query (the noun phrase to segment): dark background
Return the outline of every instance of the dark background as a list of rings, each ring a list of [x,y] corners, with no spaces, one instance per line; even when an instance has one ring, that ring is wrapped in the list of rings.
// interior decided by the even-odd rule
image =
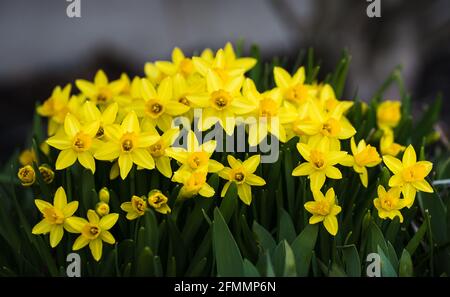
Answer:
[[[440,126],[448,133],[450,105],[450,0],[423,1],[401,0],[381,0],[381,18],[368,18],[366,12],[367,2],[363,0],[239,0],[220,1],[202,0],[198,1],[164,0],[147,1],[141,0],[81,0],[81,18],[68,18],[65,10],[70,3],[63,0],[26,1],[22,0],[0,0],[0,162],[4,161],[17,147],[23,147],[30,131],[35,102],[45,100],[55,86],[65,84],[79,78],[92,79],[98,68],[103,68],[111,78],[117,78],[121,72],[142,75],[144,62],[160,59],[169,59],[172,48],[179,45],[187,55],[207,47],[217,49],[229,41],[235,42],[241,38],[249,45],[255,43],[260,45],[263,57],[267,59],[275,55],[294,59],[300,49],[313,46],[321,60],[324,72],[333,68],[344,48],[348,49],[352,57],[346,96],[353,95],[356,88],[361,99],[368,99],[396,65],[401,64],[407,89],[413,94],[415,112],[419,111],[440,92],[445,96]],[[398,91],[392,88],[386,95],[390,98],[398,98]]]

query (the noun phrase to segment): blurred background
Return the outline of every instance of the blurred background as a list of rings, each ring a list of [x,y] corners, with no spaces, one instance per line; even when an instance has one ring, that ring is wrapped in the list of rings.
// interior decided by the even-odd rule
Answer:
[[[243,38],[248,47],[254,43],[260,45],[263,58],[268,59],[273,56],[286,56],[294,60],[300,50],[313,46],[322,63],[322,71],[331,70],[336,64],[343,49],[348,49],[352,57],[346,93],[347,98],[358,90],[359,97],[368,100],[397,64],[402,64],[406,88],[413,94],[414,108],[418,111],[441,91],[444,97],[441,127],[448,132],[450,105],[450,0],[423,1],[401,0],[381,0],[381,18],[368,18],[366,8],[370,3],[363,0],[237,0],[221,1],[201,0],[197,1],[165,0],[81,0],[81,18],[69,18],[65,11],[70,2],[62,0],[42,0],[36,1],[14,0],[0,0],[0,162],[4,161],[17,147],[23,147],[30,130],[35,103],[48,98],[54,86],[69,83],[78,78],[92,79],[98,68],[103,68],[111,78],[117,78],[123,72],[133,75],[143,75],[144,62],[160,59],[169,59],[174,46],[180,46],[187,55],[207,47],[214,49],[221,47],[228,41],[235,42]],[[388,94],[391,99],[398,97],[397,90],[391,89]]]

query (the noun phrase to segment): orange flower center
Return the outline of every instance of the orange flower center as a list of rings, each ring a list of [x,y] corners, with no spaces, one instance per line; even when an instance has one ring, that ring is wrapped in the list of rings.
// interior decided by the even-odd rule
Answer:
[[[90,147],[92,143],[92,140],[90,136],[82,132],[78,132],[75,136],[73,142],[73,149],[78,152],[82,152],[87,151]]]
[[[211,96],[211,103],[214,108],[218,110],[222,110],[229,106],[230,105],[232,100],[232,96],[226,91],[222,90],[217,90],[219,91],[214,91]]]
[[[311,162],[316,169],[321,169],[324,167],[325,163],[325,157],[323,153],[317,150],[312,150],[310,154],[310,158]]]

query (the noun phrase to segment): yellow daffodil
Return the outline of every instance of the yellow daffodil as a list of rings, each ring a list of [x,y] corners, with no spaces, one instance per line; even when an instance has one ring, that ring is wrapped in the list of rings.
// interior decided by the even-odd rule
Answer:
[[[80,79],[76,80],[76,85],[84,95],[92,101],[97,104],[109,104],[114,98],[116,96],[121,93],[121,92],[125,86],[125,82],[122,80],[118,80],[110,82],[107,77],[103,70],[99,70],[96,74],[93,83],[86,80]]]
[[[211,159],[211,155],[212,155],[216,147],[216,141],[211,140],[200,145],[195,134],[192,130],[189,130],[187,136],[187,149],[180,147],[171,147],[166,149],[166,154],[176,160],[182,164],[179,170],[198,171],[202,171],[215,173],[223,169],[223,165],[217,161]]]
[[[149,194],[147,200],[148,204],[158,212],[163,214],[167,214],[171,212],[171,210],[167,203],[168,202],[168,198],[158,190],[152,190]]]
[[[193,113],[192,108],[196,108],[195,104],[189,100],[189,96],[204,92],[206,87],[204,79],[198,80],[194,82],[188,82],[185,77],[180,74],[176,74],[173,78],[173,96],[174,100],[189,107],[188,113],[183,114],[188,117],[192,123],[193,117]]]
[[[227,158],[230,167],[225,167],[219,172],[219,176],[224,179],[229,181],[224,185],[220,196],[224,197],[228,189],[232,182],[234,182],[237,184],[238,196],[246,205],[250,205],[252,198],[251,186],[262,186],[266,184],[264,179],[254,174],[256,170],[260,163],[260,155],[255,155],[249,158],[243,162],[235,158],[231,155],[228,155]]]
[[[296,104],[297,106],[301,106],[309,100],[315,97],[317,93],[317,89],[309,85],[304,84],[305,78],[305,71],[304,67],[300,67],[292,77],[284,68],[278,67],[274,67],[274,77],[275,83],[282,93],[284,99]]]
[[[55,175],[54,171],[46,164],[43,164],[38,167],[39,170],[41,175],[44,182],[44,183],[49,184],[53,182]]]
[[[166,177],[169,178],[172,176],[172,170],[168,153],[167,155],[167,150],[173,143],[179,133],[179,128],[173,128],[168,130],[162,134],[160,139],[154,144],[148,148],[151,155],[155,161],[155,165],[157,170]],[[158,132],[153,128],[152,134],[158,135]]]
[[[251,69],[256,63],[256,59],[247,57],[243,58],[237,58],[235,54],[234,50],[231,44],[227,43],[224,49],[219,49],[213,59],[209,54],[209,52],[205,51],[202,53],[201,57],[193,57],[192,60],[196,69],[203,77],[207,76],[208,71],[212,71],[216,74],[225,82],[232,78],[237,76],[241,76],[247,71]]]
[[[31,165],[26,165],[20,168],[19,169],[17,175],[20,181],[23,186],[30,186],[34,184],[36,179],[36,175],[34,169]]]
[[[48,127],[48,135],[53,135],[57,132],[59,127],[64,123],[66,115],[69,113],[76,114],[79,109],[80,105],[82,101],[79,97],[75,96],[70,96],[71,89],[71,85],[69,84],[62,89],[58,86],[53,90],[52,94],[41,106],[37,107],[37,113],[42,116],[49,118]]]
[[[164,78],[156,89],[147,79],[141,79],[141,88],[142,96],[145,102],[144,113],[145,121],[149,122],[151,125],[156,126],[163,131],[165,131],[171,128],[172,121],[172,117],[180,115],[188,111],[189,107],[177,101],[173,100],[173,81],[171,77]]]
[[[56,247],[62,239],[65,229],[70,232],[74,231],[68,226],[68,221],[76,211],[78,208],[78,201],[67,202],[66,194],[63,187],[59,187],[55,193],[53,205],[46,201],[38,199],[35,200],[35,204],[44,217],[40,222],[33,227],[32,232],[34,234],[43,234],[50,233],[50,243],[51,247]]]
[[[293,105],[288,102],[282,103],[282,97],[281,92],[277,89],[265,92],[262,94],[258,92],[252,79],[246,78],[243,88],[243,96],[249,100],[251,104],[255,106],[255,110],[249,114],[250,118],[246,121],[249,125],[249,137],[248,141],[251,146],[255,146],[258,144],[270,133],[278,138],[282,142],[286,142],[287,139],[284,125],[293,122],[297,116],[297,111],[294,105]]]
[[[64,131],[48,139],[47,143],[51,146],[61,151],[58,156],[55,166],[57,170],[61,170],[70,166],[77,160],[79,161],[82,166],[90,170],[94,173],[95,171],[95,162],[93,157],[93,153],[100,143],[95,137],[99,129],[99,121],[92,122],[84,126],[81,126],[78,120],[69,113],[66,117],[64,124]]]
[[[131,111],[124,119],[121,125],[117,125],[106,127],[105,131],[106,135],[110,140],[99,147],[95,154],[95,158],[99,160],[112,161],[118,158],[118,163],[121,178],[125,179],[132,167],[133,163],[147,169],[152,169],[155,167],[155,163],[147,148],[159,140],[159,135],[153,135],[149,133],[141,131],[138,119],[135,112]]]
[[[35,162],[37,161],[36,156],[36,154],[33,149],[26,149],[21,152],[19,156],[19,163],[23,166],[28,165],[32,165],[34,161]]]
[[[304,206],[307,211],[313,215],[309,220],[309,224],[316,224],[322,221],[325,228],[331,235],[335,236],[338,231],[338,222],[336,217],[341,211],[341,207],[336,204],[336,196],[333,188],[329,188],[324,197],[323,193],[319,190],[317,191],[313,191],[313,195],[314,201],[306,202]]]
[[[373,202],[378,212],[378,216],[383,219],[388,218],[392,220],[397,216],[399,217],[401,224],[403,221],[403,217],[400,211],[403,208],[407,205],[405,199],[400,199],[401,190],[399,187],[391,188],[386,192],[385,188],[381,185],[379,185],[377,191],[378,195]]]
[[[330,112],[336,108],[341,108],[343,114],[347,111],[353,106],[354,102],[352,101],[341,101],[336,98],[335,93],[333,89],[330,84],[326,84],[322,86],[321,85],[318,97],[318,99],[322,105],[324,110],[327,112]]]
[[[114,124],[118,110],[118,103],[113,103],[106,107],[102,113],[96,106],[93,102],[88,101],[83,104],[81,112],[83,121],[86,123],[97,122],[99,123],[99,127],[95,137],[99,139],[102,139],[104,135],[104,129],[108,126]]]
[[[376,149],[369,144],[367,145],[364,140],[360,140],[357,147],[353,136],[351,139],[351,146],[352,156],[348,155],[351,164],[349,164],[359,175],[363,186],[367,188],[368,184],[368,172],[366,167],[373,167],[381,163],[381,159]]]
[[[103,245],[103,241],[109,244],[114,244],[115,240],[112,234],[108,231],[114,226],[118,219],[119,215],[115,213],[106,215],[100,218],[95,211],[90,209],[87,213],[88,220],[78,217],[72,217],[67,219],[67,223],[72,230],[71,233],[81,233],[75,241],[72,248],[75,251],[89,245],[93,258],[97,261],[101,260]]]
[[[379,105],[377,109],[377,123],[379,127],[383,129],[387,129],[396,127],[401,119],[401,101],[396,101],[386,100]]]
[[[108,204],[102,201],[101,201],[96,204],[95,211],[99,217],[102,217],[109,214],[110,210],[110,208]]]
[[[119,105],[116,121],[121,121],[129,112],[134,111],[143,116],[144,112],[145,102],[142,95],[142,89],[141,78],[135,76],[129,85],[128,92],[124,93],[124,92],[115,97],[115,102]]]
[[[147,79],[154,85],[156,85],[160,83],[165,77],[165,75],[156,67],[155,63],[150,62],[146,62],[144,66],[144,72],[146,76]]]
[[[155,62],[155,66],[166,76],[172,76],[176,74],[180,74],[186,77],[190,76],[195,72],[195,68],[191,59],[186,57],[181,49],[177,47],[175,47],[172,52],[172,62],[166,61],[159,61]]]
[[[194,196],[198,194],[204,197],[208,198],[213,196],[215,192],[213,188],[208,184],[206,179],[207,175],[207,172],[198,170],[193,172],[189,170],[179,169],[173,174],[172,181],[183,184],[183,185],[179,192],[178,197],[181,198],[189,198]]]
[[[389,187],[401,187],[402,192],[406,202],[406,206],[410,208],[414,202],[415,196],[417,191],[432,193],[433,189],[425,179],[432,169],[433,164],[428,161],[421,161],[417,162],[416,153],[412,145],[409,145],[406,149],[403,155],[402,161],[389,155],[383,156],[383,160],[386,165],[394,175],[389,179]]]
[[[133,195],[131,199],[131,201],[125,202],[121,204],[120,208],[126,212],[127,212],[126,218],[129,220],[133,220],[139,217],[144,215],[147,208],[147,202],[142,198],[138,196]]]
[[[399,144],[394,142],[394,134],[392,130],[390,129],[383,129],[383,134],[380,141],[380,150],[383,156],[384,155],[389,155],[394,157],[398,155],[401,152],[405,150],[405,146],[403,146]]]
[[[328,138],[325,137],[320,139],[315,139],[311,138],[307,144],[303,143],[297,143],[297,149],[306,162],[302,163],[293,170],[292,175],[295,176],[303,176],[308,175],[310,180],[310,186],[312,191],[316,191],[320,190],[325,182],[326,177],[334,179],[341,179],[342,175],[338,168],[333,166],[345,160],[347,154],[346,152],[337,150],[331,146]]]
[[[202,116],[198,123],[198,129],[204,131],[212,127],[214,124],[219,123],[228,135],[232,135],[236,124],[236,120],[235,116],[248,113],[254,110],[256,108],[249,101],[243,98],[240,91],[243,83],[244,77],[241,75],[231,78],[225,83],[216,72],[209,69],[206,76],[207,86],[207,92],[194,95],[187,96],[188,100],[196,105],[196,106],[203,107]]]
[[[338,140],[347,139],[356,134],[356,130],[355,129],[344,115],[344,112],[348,109],[348,105],[344,102],[339,102],[331,111],[326,111],[317,100],[310,100],[307,104],[308,111],[310,114],[309,119],[297,124],[297,129],[301,130],[306,135],[318,137],[327,137],[331,139],[331,141],[337,142]]]

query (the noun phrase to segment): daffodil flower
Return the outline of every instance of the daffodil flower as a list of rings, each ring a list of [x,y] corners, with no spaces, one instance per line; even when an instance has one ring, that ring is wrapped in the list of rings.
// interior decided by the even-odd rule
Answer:
[[[37,113],[42,116],[49,118],[48,127],[48,135],[54,135],[58,130],[60,126],[64,123],[66,115],[69,113],[76,114],[80,108],[81,102],[80,98],[76,96],[70,96],[71,90],[71,85],[67,84],[63,89],[58,86],[54,89],[50,97],[41,105],[37,107]]]
[[[148,79],[141,79],[141,93],[144,100],[144,115],[145,121],[148,121],[151,125],[156,126],[163,131],[165,131],[171,128],[172,120],[173,116],[177,116],[187,112],[190,108],[183,104],[173,100],[173,81],[171,77],[164,78],[155,90],[155,88]]]
[[[121,178],[125,179],[132,167],[133,163],[147,169],[153,169],[155,166],[155,162],[147,148],[159,140],[159,135],[153,135],[149,133],[141,131],[138,119],[135,112],[131,111],[125,118],[120,126],[118,125],[107,127],[105,131],[106,135],[110,140],[99,147],[95,154],[95,158],[99,160],[112,161],[118,158],[118,163]]]
[[[164,214],[170,213],[172,211],[171,210],[167,203],[168,202],[168,198],[158,190],[152,190],[149,194],[147,200],[148,204],[158,212]]]
[[[388,129],[395,128],[398,124],[401,119],[401,101],[396,101],[386,100],[380,104],[377,108],[377,122],[378,126],[382,129]]]
[[[373,167],[381,163],[381,159],[376,149],[369,144],[367,145],[364,140],[360,140],[357,147],[353,136],[351,139],[351,150],[353,156],[349,155],[347,156],[350,162],[349,166],[353,166],[353,169],[359,174],[362,185],[367,188],[368,184],[368,172],[366,167]],[[340,164],[347,165],[342,163]]]
[[[55,193],[53,205],[46,201],[38,199],[35,200],[35,204],[44,217],[40,222],[33,227],[32,232],[34,234],[45,234],[50,233],[50,244],[52,248],[57,246],[63,237],[64,229],[70,232],[74,231],[68,224],[68,219],[71,218],[78,208],[78,201],[67,202],[66,194],[63,187],[59,187]]]
[[[99,139],[102,139],[104,135],[104,131],[107,126],[114,124],[118,110],[118,104],[114,103],[110,104],[102,113],[95,105],[95,104],[90,101],[86,101],[82,107],[81,112],[83,121],[86,123],[95,122],[99,122],[99,127],[95,137]]]
[[[432,169],[433,164],[428,161],[421,161],[417,162],[416,153],[412,145],[409,145],[406,149],[403,155],[402,161],[389,155],[383,156],[383,160],[386,165],[394,175],[389,179],[389,187],[401,187],[401,190],[406,201],[406,205],[409,209],[414,202],[415,196],[417,191],[432,193],[433,189],[425,179]]]
[[[405,146],[400,145],[400,144],[394,142],[394,133],[391,129],[387,128],[383,130],[383,134],[380,140],[380,150],[383,156],[384,155],[389,155],[395,157],[401,152],[405,150]]]
[[[243,83],[244,77],[241,75],[230,78],[226,83],[221,79],[218,74],[210,69],[206,74],[207,92],[194,95],[187,96],[188,100],[198,106],[203,108],[202,118],[198,122],[198,129],[204,131],[212,127],[214,124],[219,123],[228,135],[232,135],[236,124],[236,120],[235,116],[245,114],[254,110],[256,108],[249,101],[243,98],[240,91]]]
[[[317,93],[317,89],[311,86],[304,83],[305,79],[305,71],[304,67],[300,67],[292,77],[287,71],[280,67],[274,67],[273,73],[276,86],[282,93],[283,98],[295,104],[300,107],[309,100],[314,98]]]
[[[120,207],[122,207],[120,208],[126,212],[127,212],[126,217],[129,220],[133,220],[139,217],[144,215],[147,208],[147,203],[143,198],[133,195],[131,199],[131,201],[125,202],[122,203]]]
[[[182,164],[179,170],[198,171],[202,171],[214,173],[222,170],[223,166],[222,164],[215,160],[211,159],[211,155],[212,155],[216,147],[216,141],[211,140],[200,145],[195,134],[192,130],[189,130],[187,136],[187,149],[180,147],[170,147],[166,149],[166,155],[175,159]]]
[[[334,179],[341,179],[342,175],[338,168],[333,166],[345,160],[347,152],[337,150],[332,146],[331,146],[328,138],[325,137],[320,139],[310,139],[308,144],[302,143],[297,143],[297,148],[302,157],[307,161],[302,163],[293,170],[292,175],[295,176],[309,176],[311,190],[316,191],[320,190],[325,182],[326,177]]]
[[[80,79],[76,80],[75,84],[82,93],[91,100],[97,104],[108,104],[121,92],[125,85],[124,80],[118,80],[110,82],[107,77],[103,70],[99,70],[96,74],[93,83],[86,80]]]
[[[92,122],[84,126],[81,126],[78,120],[72,114],[67,114],[64,124],[64,131],[48,139],[47,142],[50,146],[54,147],[59,150],[61,150],[56,161],[56,170],[61,170],[70,166],[78,160],[82,166],[90,170],[94,173],[95,171],[95,162],[93,156],[94,152],[101,142],[96,138],[99,128],[99,122],[97,121]]]
[[[114,226],[118,219],[119,215],[115,213],[106,215],[101,218],[97,215],[95,211],[90,209],[87,213],[88,220],[78,217],[72,217],[67,219],[67,223],[70,227],[73,233],[81,233],[75,241],[72,248],[75,251],[81,249],[87,245],[89,245],[93,258],[97,261],[101,260],[103,246],[103,242],[110,244],[114,244],[115,240],[112,234],[108,231]]]
[[[256,170],[260,163],[260,155],[255,155],[249,158],[243,162],[235,158],[231,155],[228,155],[227,158],[228,162],[231,167],[225,167],[219,172],[219,176],[224,179],[229,181],[224,185],[221,193],[221,197],[225,196],[232,182],[237,183],[237,189],[239,198],[247,205],[250,205],[252,199],[251,186],[262,186],[266,184],[264,179],[254,174]]]
[[[167,153],[167,151],[173,143],[179,133],[179,128],[173,128],[164,132],[161,136],[159,140],[148,148],[151,155],[155,161],[156,169],[162,174],[169,179],[172,175],[172,170],[169,156]],[[156,135],[159,133],[153,128],[151,133]]]
[[[199,170],[193,172],[189,170],[179,169],[173,174],[172,181],[183,184],[179,192],[178,197],[182,199],[186,198],[190,198],[198,194],[202,196],[207,198],[211,197],[215,194],[215,190],[208,184],[206,178],[208,172]]]
[[[196,69],[203,77],[207,76],[208,71],[213,71],[225,82],[232,78],[237,76],[241,76],[256,65],[257,60],[253,58],[245,57],[237,58],[231,43],[227,43],[223,49],[219,49],[214,57],[210,56],[210,51],[204,51],[200,57],[193,57],[192,60]]]
[[[304,206],[307,211],[313,215],[309,220],[309,224],[316,224],[322,222],[325,228],[331,235],[335,236],[338,231],[338,222],[336,217],[341,211],[341,207],[336,204],[335,193],[333,188],[330,188],[326,193],[324,197],[323,193],[319,190],[320,191],[313,191],[313,195],[314,201],[306,202]]]
[[[249,137],[248,141],[251,146],[255,146],[258,144],[270,133],[278,138],[282,142],[286,142],[287,139],[284,125],[291,123],[297,118],[297,111],[295,106],[287,101],[283,105],[281,92],[276,89],[262,93],[261,95],[258,91],[252,79],[247,78],[244,83],[243,90],[243,96],[249,100],[255,107],[255,110],[249,114],[250,118],[246,121],[249,125]]]
[[[168,76],[172,76],[176,74],[180,74],[186,77],[190,76],[195,72],[195,68],[191,59],[186,57],[180,48],[175,47],[172,52],[172,61],[155,61],[155,65],[164,75]]]
[[[383,186],[379,185],[377,191],[378,195],[373,202],[378,212],[378,216],[383,219],[388,218],[392,220],[397,216],[399,217],[401,224],[403,221],[403,217],[400,211],[403,208],[407,205],[405,199],[400,199],[401,188],[397,187],[389,189],[387,192]]]

